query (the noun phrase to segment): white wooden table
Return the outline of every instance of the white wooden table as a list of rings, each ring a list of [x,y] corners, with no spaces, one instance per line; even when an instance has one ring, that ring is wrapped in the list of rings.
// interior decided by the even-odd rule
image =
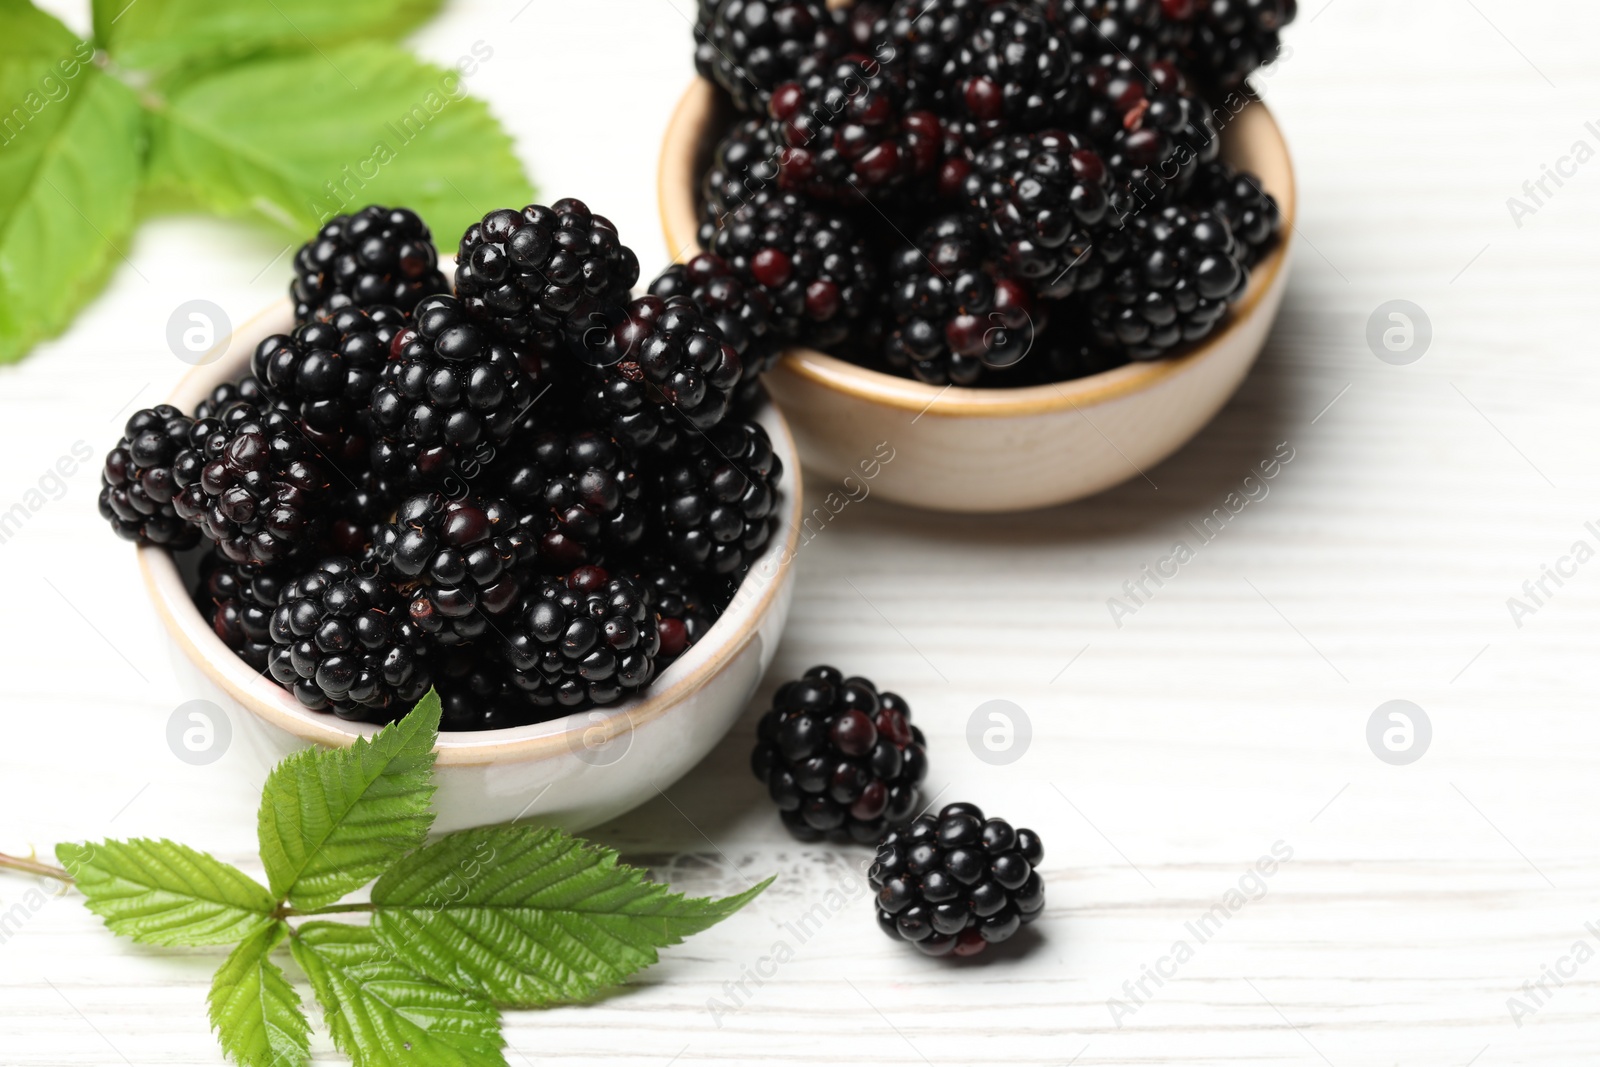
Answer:
[[[597,833],[688,891],[720,893],[772,872],[780,879],[763,899],[596,1005],[508,1016],[511,1063],[766,1063],[1426,1065],[1592,1064],[1600,1034],[1600,787],[1594,644],[1600,616],[1600,561],[1584,564],[1517,626],[1507,604],[1597,521],[1600,163],[1587,163],[1518,227],[1506,203],[1581,139],[1600,148],[1600,77],[1593,59],[1600,12],[1568,0],[1311,0],[1266,91],[1295,149],[1302,194],[1296,273],[1269,349],[1237,398],[1181,455],[1097,500],[1004,520],[929,516],[869,501],[852,507],[801,553],[798,595],[774,679],[827,660],[907,694],[932,744],[931,786],[1038,829],[1047,844],[1048,910],[1032,936],[972,966],[926,959],[881,937],[860,886],[861,853],[791,843],[745,767],[754,713],[672,794]],[[175,760],[163,739],[168,713],[185,699],[125,548],[100,526],[92,461],[0,548],[6,714],[0,749],[0,850],[106,835],[170,835],[252,864],[255,802],[232,755],[201,769]],[[456,3],[417,42],[442,62],[486,38],[498,51],[473,84],[508,124],[546,196],[579,195],[615,219],[650,271],[665,263],[652,194],[656,138],[689,71],[688,0]],[[0,507],[18,500],[80,439],[99,457],[133,405],[155,402],[184,369],[162,342],[170,309],[201,296],[241,319],[280,294],[288,276],[275,238],[236,224],[177,217],[144,228],[110,287],[66,336],[0,375]],[[145,951],[112,936],[71,896],[49,900],[0,943],[0,1065],[220,1063],[202,1008],[215,953]],[[1295,459],[1177,576],[1117,627],[1105,603],[1225,499],[1283,441]],[[1432,348],[1410,366],[1382,363],[1364,341],[1369,314],[1394,298],[1416,302],[1432,321]],[[1032,720],[1033,744],[1012,766],[989,766],[965,744],[967,718],[990,699],[1014,701]],[[1393,767],[1368,749],[1368,717],[1392,699],[1414,701],[1432,721],[1432,743],[1420,761]],[[557,115],[524,104],[579,77],[592,98]],[[0,876],[0,912],[25,897],[29,881]],[[1275,849],[1292,856],[1265,879],[1247,873]],[[790,928],[819,903],[826,918],[800,939]],[[782,940],[794,956],[776,969],[762,962]],[[85,4],[55,4],[81,27]],[[321,1037],[318,1062],[340,1062]]]

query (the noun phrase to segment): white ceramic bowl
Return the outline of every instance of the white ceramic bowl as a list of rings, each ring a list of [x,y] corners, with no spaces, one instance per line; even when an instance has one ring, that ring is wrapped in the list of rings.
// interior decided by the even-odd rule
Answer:
[[[1223,158],[1258,175],[1266,191],[1277,198],[1285,220],[1282,241],[1253,269],[1249,287],[1218,332],[1175,358],[1132,364],[1070,382],[1008,389],[939,387],[874,371],[805,347],[790,349],[766,378],[767,387],[789,418],[807,467],[832,482],[845,478],[885,440],[893,450],[894,462],[884,464],[873,490],[888,500],[937,510],[991,512],[1037,508],[1076,500],[1137,476],[1181,447],[1218,412],[1241,383],[1264,344],[1285,290],[1297,202],[1288,148],[1265,106],[1252,104],[1233,117],[1223,133]],[[711,83],[696,78],[679,104],[663,141],[658,178],[659,209],[668,246],[685,260],[697,253],[696,189],[716,139],[732,120],[728,108]]]
[[[543,723],[495,731],[442,734],[437,747],[436,830],[444,831],[527,818],[576,831],[607,820],[652,798],[699,762],[736,722],[773,657],[790,605],[801,496],[799,461],[782,414],[770,405],[759,416],[785,469],[780,495],[780,529],[720,620],[637,699]],[[178,562],[161,549],[138,549],[139,565],[155,609],[171,636],[191,692],[218,705],[227,717],[235,744],[246,745],[257,773],[244,785],[257,790],[270,767],[288,753],[314,744],[344,746],[378,728],[307,710],[269,678],[256,674],[221,642],[190,600]],[[291,307],[284,300],[238,329],[217,361],[194,369],[182,381],[169,401],[187,412],[214,387],[243,373],[260,339],[293,328]]]

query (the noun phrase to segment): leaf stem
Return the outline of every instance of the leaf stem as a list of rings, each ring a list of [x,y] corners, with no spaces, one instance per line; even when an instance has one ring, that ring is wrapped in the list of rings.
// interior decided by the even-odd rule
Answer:
[[[378,910],[377,905],[369,903],[354,903],[350,904],[336,904],[313,909],[298,909],[285,905],[279,907],[275,914],[280,918],[312,916],[359,912],[373,912]]]
[[[74,883],[73,877],[63,868],[32,859],[0,853],[0,868],[8,868],[28,873],[57,879],[70,885]]]

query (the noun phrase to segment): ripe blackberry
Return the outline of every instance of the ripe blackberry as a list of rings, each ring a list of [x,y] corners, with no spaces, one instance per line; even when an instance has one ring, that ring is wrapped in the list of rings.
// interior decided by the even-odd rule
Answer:
[[[196,421],[190,433],[190,446],[175,460],[175,477],[181,488],[171,501],[178,516],[200,528],[205,537],[218,545],[225,556],[236,563],[282,563],[316,546],[337,496],[329,472],[318,452],[288,413],[235,400],[212,417]]]
[[[849,5],[833,9],[830,13],[841,35],[844,47],[859,52],[875,52],[887,38],[891,0],[853,0]]]
[[[599,563],[608,552],[624,551],[639,543],[645,530],[640,477],[630,452],[612,436],[593,430],[549,429],[515,439],[504,460],[489,472],[488,479],[516,510],[519,529],[536,540],[538,560],[551,567],[569,569],[585,563]]]
[[[268,625],[273,646],[267,659],[270,676],[291,690],[304,707],[319,711],[329,710],[341,718],[385,723],[404,714],[430,688],[426,641],[406,616],[404,599],[386,580],[361,573],[349,558],[329,557],[285,586]]]
[[[764,117],[742,119],[728,131],[714,149],[709,167],[701,182],[700,218],[703,222],[709,221],[714,228],[720,226],[731,212],[761,191],[776,188],[780,165],[788,154],[776,136],[774,124]]]
[[[971,144],[982,144],[1004,133],[1029,132],[1057,126],[1075,110],[1072,51],[1068,40],[1047,21],[1031,0],[1003,0],[984,9],[973,34],[959,45],[954,62],[955,110],[961,119],[960,130]]]
[[[898,69],[859,53],[808,66],[799,79],[782,84],[773,91],[769,110],[777,125],[777,138],[786,148],[777,175],[778,188],[816,198],[855,205],[858,201],[895,188],[931,170],[938,161],[943,134],[937,117],[930,111],[907,111],[903,78]]]
[[[195,604],[222,642],[258,673],[266,673],[271,649],[270,622],[283,588],[293,574],[291,569],[280,566],[245,566],[231,562],[214,547],[203,557],[200,566],[200,583],[195,595]]]
[[[294,259],[295,278],[290,288],[297,324],[308,321],[320,313],[352,305],[367,307],[387,304],[408,312],[425,296],[449,291],[438,265],[430,231],[416,214],[409,210],[371,205],[355,213],[335,217],[321,228],[315,238],[298,249]]]
[[[98,502],[99,512],[121,538],[143,545],[158,545],[175,551],[191,547],[200,540],[197,530],[180,518],[173,501],[181,487],[175,467],[188,451],[193,421],[171,405],[160,405],[154,408],[138,410],[126,423],[122,440],[107,454],[102,471],[102,487]]]
[[[991,0],[895,0],[887,20],[887,37],[893,48],[892,63],[904,72],[909,100],[912,107],[932,109],[942,114],[959,114],[960,72],[957,64],[961,49],[974,35]]]
[[[1297,0],[1191,0],[1193,8],[1192,31],[1184,49],[1183,59],[1201,81],[1216,91],[1226,92],[1240,88],[1254,71],[1277,58],[1280,47],[1280,31],[1296,19],[1298,8]],[[1173,7],[1187,7],[1191,4],[1175,3]]]
[[[1043,913],[1044,882],[1036,870],[1044,855],[1038,834],[996,818],[986,820],[977,805],[957,803],[945,806],[937,817],[924,815],[885,836],[869,871],[869,882],[875,891],[879,926],[892,938],[911,942],[927,956],[977,956],[988,944],[1003,942]]]
[[[541,333],[563,332],[580,334],[597,308],[624,300],[639,277],[639,263],[633,251],[621,243],[615,226],[605,217],[593,214],[582,201],[567,198],[548,206],[538,205],[492,211],[465,231],[459,245],[456,291],[467,311],[519,342]]]
[[[470,319],[457,297],[431,296],[418,306],[413,326],[401,330],[391,341],[391,354],[371,395],[370,414],[373,424],[372,467],[378,478],[392,485],[443,486],[485,464],[508,439],[537,396],[534,384],[521,362],[520,354],[483,323]]]
[[[773,695],[773,706],[760,719],[750,766],[779,808],[784,825],[797,839],[810,842],[830,837],[870,844],[879,840],[887,828],[909,819],[919,803],[919,785],[928,768],[922,732],[910,723],[910,710],[904,699],[891,691],[879,692],[871,681],[858,677],[845,678],[835,667],[819,666],[809,669],[801,679],[784,683]]]
[[[802,60],[820,51],[837,51],[842,45],[842,37],[823,0],[701,0],[694,32],[696,44],[695,61],[698,72],[727,91],[739,111],[763,113],[773,89],[793,76]]]
[[[194,414],[196,420],[214,417],[228,404],[241,400],[261,408],[280,407],[287,408],[286,404],[271,394],[253,373],[248,373],[233,381],[216,386],[196,407]]]
[[[1241,252],[1224,220],[1212,213],[1172,205],[1156,215],[1139,215],[1128,225],[1128,250],[1102,288],[1088,299],[1091,330],[1102,345],[1113,346],[1137,360],[1165,356],[1180,343],[1197,341],[1210,333],[1225,315],[1228,303],[1241,296],[1249,280]]]
[[[675,297],[686,297],[717,326],[725,342],[732,346],[740,359],[742,374],[734,399],[735,405],[746,408],[757,402],[761,395],[759,379],[775,362],[781,350],[772,330],[772,304],[765,292],[744,282],[719,257],[702,252],[686,263],[672,265],[652,282],[649,293],[665,300]]]
[[[422,493],[401,500],[393,520],[380,529],[374,551],[383,573],[409,598],[408,614],[412,624],[442,646],[460,645],[479,637],[512,608],[523,590],[519,571],[534,556],[533,540],[517,527],[515,511],[504,501],[473,496],[452,500],[439,493]]]
[[[364,472],[369,462],[370,412],[371,394],[389,357],[393,340],[410,322],[409,316],[392,307],[379,305],[368,308],[349,307],[330,312],[326,318],[301,324],[289,335],[271,335],[258,345],[252,359],[253,376],[295,416],[314,446],[352,482]]]
[[[1259,178],[1247,172],[1234,171],[1226,162],[1215,161],[1202,167],[1189,198],[1191,203],[1209,210],[1223,218],[1242,247],[1245,265],[1252,268],[1278,240],[1283,220],[1276,200],[1262,188]]]
[[[644,590],[648,602],[657,619],[660,645],[657,663],[659,669],[679,656],[702,638],[720,615],[734,591],[733,583],[712,578],[703,579],[679,564],[668,562],[648,562],[635,577]]]
[[[1066,34],[1076,54],[1091,57],[1107,53],[1126,56],[1142,69],[1159,60],[1174,58],[1187,43],[1191,30],[1187,12],[1191,11],[1194,0],[1044,0],[1042,7],[1047,19]],[[1182,18],[1171,17],[1167,11],[1176,11]]]
[[[741,577],[769,542],[777,522],[778,487],[783,468],[764,429],[755,422],[730,421],[707,435],[684,436],[682,452],[661,466],[649,495],[653,508],[651,540],[667,558],[702,574]]]
[[[919,237],[916,246],[901,250],[891,258],[889,304],[896,326],[884,345],[884,357],[891,367],[930,384],[972,386],[986,369],[1011,367],[1028,355],[1035,329],[1032,296],[1020,280],[997,272],[983,263],[983,235],[977,223],[957,214],[936,219]]]
[[[1098,144],[1115,179],[1128,185],[1138,201],[1164,206],[1178,201],[1191,184],[1199,167],[1217,158],[1221,143],[1206,104],[1176,65],[1162,59],[1142,68],[1125,56],[1102,55],[1083,73],[1090,100],[1084,121],[1088,134]]]
[[[882,291],[879,270],[868,246],[843,214],[812,206],[792,193],[764,193],[736,209],[719,229],[706,223],[699,232],[701,245],[724,260],[738,277],[760,288],[772,302],[774,324],[779,338],[829,348],[845,340],[867,317]]]
[[[585,566],[564,576],[541,579],[502,627],[498,655],[509,670],[509,683],[537,708],[574,710],[611,704],[642,689],[652,680],[661,640],[643,588],[630,577],[613,577],[603,568]]]
[[[996,139],[974,156],[972,173],[965,183],[965,198],[973,211],[987,222],[991,247],[1009,272],[1027,284],[1042,299],[1058,299],[1097,288],[1103,277],[1102,256],[1095,251],[1099,237],[1120,223],[1112,209],[1112,178],[1101,157],[1079,136],[1057,130],[1028,135],[1012,135]]]

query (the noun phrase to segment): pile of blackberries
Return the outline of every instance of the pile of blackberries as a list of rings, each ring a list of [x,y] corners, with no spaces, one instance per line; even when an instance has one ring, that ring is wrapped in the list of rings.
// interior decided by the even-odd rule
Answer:
[[[432,686],[442,695],[445,730],[485,730],[541,721],[637,694],[711,626],[776,531],[781,465],[755,414],[762,397],[758,377],[777,351],[770,302],[709,255],[668,270],[638,299],[639,262],[608,220],[573,200],[491,212],[462,235],[453,293],[426,227],[413,211],[375,206],[331,220],[294,257],[294,330],[262,340],[245,377],[218,387],[189,414],[167,405],[136,412],[104,466],[100,510],[122,538],[175,551],[201,549],[195,601],[225,645],[314,710],[377,723],[400,717]]]
[[[696,61],[702,75],[720,87],[738,117],[715,146],[699,192],[700,243],[724,260],[739,282],[768,296],[778,337],[935,385],[1014,387],[1054,382],[1177,353],[1214,331],[1247,287],[1250,269],[1278,239],[1282,217],[1257,180],[1218,159],[1222,130],[1253,97],[1246,78],[1279,54],[1279,31],[1296,16],[1296,0],[861,0],[842,8],[820,0],[699,0]]]

